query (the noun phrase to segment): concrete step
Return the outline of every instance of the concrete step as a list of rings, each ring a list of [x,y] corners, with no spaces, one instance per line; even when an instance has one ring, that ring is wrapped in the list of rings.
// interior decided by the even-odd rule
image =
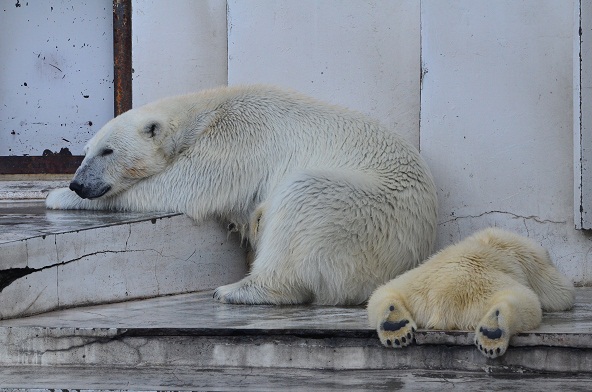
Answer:
[[[417,344],[403,349],[387,349],[381,346],[374,330],[368,327],[364,307],[280,306],[244,306],[221,304],[211,299],[211,291],[55,311],[31,317],[0,321],[0,376],[1,384],[16,388],[167,389],[187,388],[261,390],[286,387],[292,383],[304,389],[318,382],[329,390],[348,386],[353,390],[393,387],[397,385],[411,388],[418,381],[435,387],[444,378],[448,384],[474,390],[480,382],[498,382],[501,386],[524,385],[522,381],[531,378],[545,386],[564,382],[580,389],[592,376],[592,288],[578,288],[576,308],[567,312],[546,313],[541,328],[514,336],[511,347],[503,357],[492,360],[481,355],[473,345],[473,332],[419,330],[416,337]]]
[[[165,213],[118,213],[94,211],[58,211],[46,210],[41,199],[9,200],[0,200],[0,319],[19,317],[67,307],[114,302],[211,289],[240,279],[246,274],[245,249],[241,247],[237,236],[229,236],[225,228],[215,222],[196,223],[185,215]],[[35,196],[35,191],[27,191],[26,195]]]
[[[204,369],[187,366],[171,366],[132,368],[115,366],[90,368],[86,367],[48,367],[2,366],[0,370],[1,391],[65,392],[85,390],[99,391],[110,390],[158,391],[169,390],[227,391],[300,391],[304,392],[317,391],[413,391],[432,392],[461,391],[476,392],[507,391],[538,392],[546,390],[557,391],[589,391],[592,380],[589,375],[557,374],[520,374],[472,372],[424,370],[350,370],[298,369],[247,368]]]

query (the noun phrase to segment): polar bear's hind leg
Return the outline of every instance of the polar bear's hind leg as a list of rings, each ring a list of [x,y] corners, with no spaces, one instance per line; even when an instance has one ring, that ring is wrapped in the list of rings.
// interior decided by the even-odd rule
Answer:
[[[396,348],[408,346],[410,344],[414,341],[414,337],[417,327],[415,322],[408,311],[403,304],[397,301],[392,301],[385,313],[383,318],[379,324],[377,331],[382,344],[387,347],[392,347]]]
[[[540,303],[535,293],[528,288],[521,285],[516,285],[518,286],[502,290],[493,296],[491,304],[486,314],[477,325],[475,332],[475,344],[483,354],[489,358],[495,358],[502,355],[506,352],[511,338],[514,334],[535,328],[540,324],[542,316],[542,312]]]

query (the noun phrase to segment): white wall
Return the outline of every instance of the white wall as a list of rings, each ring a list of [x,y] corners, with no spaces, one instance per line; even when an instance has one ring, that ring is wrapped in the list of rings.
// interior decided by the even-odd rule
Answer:
[[[181,94],[227,84],[227,43],[226,20],[226,0],[177,0],[173,1],[151,0],[133,0],[132,5],[132,30],[133,40],[132,47],[133,87],[132,98],[134,107],[138,106],[165,96]]]
[[[46,148],[54,152],[66,147],[75,155],[82,155],[82,149],[88,138],[113,116],[113,71],[112,0],[64,1],[15,1],[4,0],[0,5],[0,155],[41,155]]]
[[[423,0],[422,5],[422,57],[425,73],[421,99],[421,147],[435,177],[439,192],[440,209],[438,245],[443,246],[460,239],[485,226],[494,225],[511,229],[534,238],[546,245],[559,268],[577,282],[590,282],[592,278],[592,260],[589,255],[592,245],[589,234],[574,229],[573,208],[573,109],[572,88],[574,24],[574,0],[489,1],[461,0],[453,1]]]
[[[574,88],[574,56],[576,0],[467,0],[317,1],[227,0],[193,1],[135,0],[133,4],[133,30],[134,106],[165,96],[225,84],[267,82],[294,88],[319,98],[365,112],[398,130],[418,146],[432,168],[438,186],[440,201],[438,248],[454,242],[483,227],[495,224],[528,235],[546,246],[561,270],[577,283],[592,283],[592,232],[574,230]],[[0,45],[0,155],[28,153],[39,155],[44,148],[71,147],[72,153],[80,153],[82,144],[112,115],[112,88],[111,13],[110,0],[65,3],[58,0],[41,4],[22,2],[18,9],[12,1],[2,2]],[[65,77],[52,65],[60,67]]]
[[[290,1],[258,0],[254,1],[228,0],[229,36],[228,43],[228,84],[267,83],[290,87],[332,103],[342,105],[367,113],[400,132],[417,146],[419,141],[419,68],[420,60],[419,11],[420,2],[416,0],[378,1],[324,1],[306,0]]]

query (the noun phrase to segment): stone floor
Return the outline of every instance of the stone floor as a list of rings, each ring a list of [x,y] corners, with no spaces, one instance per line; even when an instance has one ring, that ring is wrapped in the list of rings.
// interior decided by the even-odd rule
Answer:
[[[203,292],[160,297],[143,300],[61,310],[29,317],[0,321],[0,327],[88,328],[114,328],[128,330],[153,330],[160,334],[176,330],[217,333],[227,332],[240,333],[254,333],[299,334],[368,337],[374,336],[375,332],[368,326],[364,307],[302,306],[274,306],[264,305],[250,306],[222,304],[212,299],[212,292]],[[577,288],[577,305],[570,311],[544,314],[542,325],[536,330],[516,336],[513,340],[514,346],[542,344],[552,346],[568,346],[592,348],[592,288]],[[472,332],[424,331],[418,337],[418,344],[436,344],[445,339],[449,343],[465,345],[467,340],[472,344]]]
[[[373,329],[367,326],[363,307],[286,306],[241,306],[221,304],[211,299],[211,291],[105,305],[68,309],[25,318],[0,321],[0,385],[5,390],[60,389],[119,390],[228,390],[254,391],[277,390],[371,390],[474,391],[507,390],[536,391],[547,389],[584,391],[592,387],[592,288],[579,288],[577,292],[577,304],[572,311],[545,314],[542,327],[515,337],[507,354],[498,360],[486,360],[472,345],[473,336],[471,331],[418,331],[417,345],[399,351],[381,347]]]
[[[142,391],[184,390],[207,391],[286,391],[319,392],[379,391],[464,392],[518,391],[523,392],[557,391],[564,392],[570,391],[582,392],[591,390],[592,379],[586,375],[496,374],[465,372],[386,370],[340,370],[302,369],[288,370],[253,368],[199,369],[175,366],[133,369],[113,367],[100,368],[71,368],[67,369],[20,367],[0,367],[0,391],[68,392],[73,390],[112,391],[127,390]]]

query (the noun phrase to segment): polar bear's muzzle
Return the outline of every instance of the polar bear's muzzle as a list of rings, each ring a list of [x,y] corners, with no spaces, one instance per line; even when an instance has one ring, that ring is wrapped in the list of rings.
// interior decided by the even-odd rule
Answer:
[[[104,180],[104,172],[102,162],[98,161],[94,158],[85,159],[85,160],[77,170],[69,186],[70,190],[74,191],[78,196],[84,199],[94,199],[105,195],[112,187],[109,183]]]
[[[80,197],[84,199],[92,199],[97,198],[102,196],[106,193],[111,189],[111,185],[104,184],[89,186],[75,180],[70,183],[69,188],[73,191]]]

